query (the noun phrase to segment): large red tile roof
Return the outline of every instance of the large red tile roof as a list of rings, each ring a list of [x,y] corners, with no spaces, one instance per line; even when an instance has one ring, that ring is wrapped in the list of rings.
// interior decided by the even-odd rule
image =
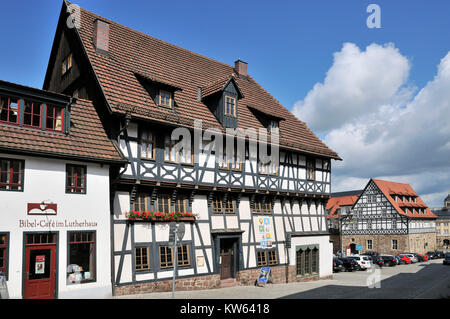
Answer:
[[[202,120],[204,129],[211,127],[221,128],[220,124],[205,104],[198,100],[198,88],[205,88],[207,94],[220,89],[222,84],[233,75],[244,97],[238,102],[238,128],[262,128],[263,126],[249,109],[251,107],[261,111],[284,119],[280,124],[280,144],[285,148],[336,159],[340,159],[337,153],[329,148],[308,128],[306,124],[298,119],[266,91],[250,76],[243,78],[236,74],[233,67],[155,38],[109,20],[82,9],[81,14],[81,27],[78,31],[85,49],[102,89],[113,112],[122,113],[131,112],[133,116],[153,121],[192,127],[194,119]],[[176,107],[172,110],[157,107],[152,99],[136,77],[136,73],[152,79],[156,79],[182,89],[175,92]],[[96,53],[93,43],[94,20],[99,19],[110,23],[109,49],[108,56]]]
[[[409,184],[400,183],[381,180],[376,179],[372,179],[374,183],[375,183],[399,214],[413,218],[437,218],[422,200]],[[410,196],[416,197],[416,203],[412,202],[400,201],[399,202],[395,201],[395,195]],[[411,208],[425,208],[425,214],[412,213]]]

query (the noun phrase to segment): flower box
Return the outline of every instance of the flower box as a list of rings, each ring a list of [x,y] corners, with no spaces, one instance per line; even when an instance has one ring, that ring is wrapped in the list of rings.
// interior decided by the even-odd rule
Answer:
[[[193,213],[185,212],[174,212],[170,213],[158,212],[151,211],[141,212],[132,211],[125,214],[127,219],[131,221],[137,221],[160,222],[167,222],[180,221],[193,222],[198,219],[198,215]]]

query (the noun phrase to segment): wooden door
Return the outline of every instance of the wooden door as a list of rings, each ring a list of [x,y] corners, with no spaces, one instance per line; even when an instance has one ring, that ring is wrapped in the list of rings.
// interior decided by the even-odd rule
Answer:
[[[24,285],[24,299],[51,299],[55,298],[55,287],[56,279],[55,281],[56,249],[56,245],[37,245],[33,246],[26,246],[25,251],[25,262]]]
[[[224,245],[221,249],[221,255],[220,253],[221,259],[221,279],[225,279],[230,278],[232,277],[232,273],[233,253],[233,246],[228,243],[228,242],[224,241],[223,243]]]

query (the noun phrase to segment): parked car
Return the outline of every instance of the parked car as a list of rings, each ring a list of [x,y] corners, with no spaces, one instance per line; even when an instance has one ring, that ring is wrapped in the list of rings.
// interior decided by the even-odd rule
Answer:
[[[383,267],[384,263],[382,258],[380,257],[382,256],[371,256],[373,257],[368,257],[372,259],[372,265],[377,265],[375,266]]]
[[[427,255],[429,259],[436,259],[437,257],[436,252],[430,251],[425,254]]]
[[[333,272],[339,272],[344,270],[343,262],[337,258],[333,258]]]
[[[429,260],[428,255],[424,254],[425,255],[421,254],[416,254],[421,258],[419,259],[423,259],[424,262],[425,260],[425,262]]]
[[[426,261],[423,255],[422,255],[415,253],[411,253],[417,258],[418,262],[422,262]]]
[[[369,256],[361,255],[351,255],[353,256],[348,256],[350,257],[357,261],[362,270],[365,270],[372,267],[372,261],[370,257]]]
[[[411,264],[411,259],[405,255],[401,254],[397,255],[403,263],[404,264]]]
[[[382,258],[383,262],[383,266],[396,266],[397,264],[395,257],[391,255],[381,255],[380,257]]]
[[[366,252],[360,255],[366,255],[371,257],[380,255],[376,252],[372,251],[367,251],[369,252]]]
[[[414,254],[408,253],[404,253],[401,255],[404,255],[408,257],[409,259],[410,257],[411,263],[415,263],[419,261],[418,260],[417,258]]]
[[[343,257],[338,259],[343,262],[343,264],[345,271],[352,272],[350,271],[356,270],[360,270],[361,268],[356,260],[351,258],[352,257]]]
[[[395,260],[396,260],[396,264],[399,265],[403,263],[403,262],[399,256],[394,256]]]
[[[446,253],[444,256],[443,264],[445,265],[449,265],[450,263],[450,253]]]
[[[443,251],[436,251],[436,258],[439,259],[444,258],[445,255]]]

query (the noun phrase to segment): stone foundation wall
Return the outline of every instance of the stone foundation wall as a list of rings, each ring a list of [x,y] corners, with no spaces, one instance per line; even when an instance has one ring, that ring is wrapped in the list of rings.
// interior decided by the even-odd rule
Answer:
[[[362,252],[371,251],[375,251],[382,254],[391,254],[393,255],[404,252],[410,252],[424,254],[427,252],[436,250],[436,233],[418,233],[420,234],[398,235],[342,235],[342,239],[344,250],[351,244],[362,245],[363,249]],[[366,241],[372,239],[372,249],[368,249]],[[397,240],[397,249],[392,249],[392,240]]]
[[[375,251],[381,254],[388,254],[395,255],[402,252],[409,252],[409,239],[408,235],[394,235],[384,234],[382,235],[342,235],[343,248],[344,252],[350,244],[361,245],[363,249],[362,252]],[[397,240],[397,249],[392,249],[392,240]],[[369,249],[367,243],[368,240],[372,240],[372,249]]]
[[[410,248],[411,252],[422,254],[424,254],[429,251],[435,251],[436,249],[436,233],[422,233],[420,234],[410,234],[409,237]]]
[[[212,275],[208,275],[177,279],[175,283],[175,290],[178,291],[199,290],[220,288],[221,281],[219,273]],[[124,295],[139,294],[157,292],[168,292],[172,290],[172,280],[166,280],[144,283],[139,283],[131,285],[115,287],[115,295]],[[333,276],[328,276],[320,278],[318,274],[313,276],[306,277],[296,276],[296,266],[279,266],[275,267],[271,267],[272,277],[273,284],[279,284],[291,282],[303,282],[324,279],[331,279]],[[236,281],[238,285],[243,286],[255,285],[255,284],[260,272],[259,268],[255,269],[243,270],[236,273]]]
[[[220,288],[220,274],[215,274],[213,275],[209,275],[185,278],[176,279],[175,284],[175,290],[177,291],[198,290]],[[139,283],[132,285],[123,286],[115,287],[115,295],[124,295],[137,294],[157,292],[165,292],[172,291],[172,280],[150,282],[144,283]]]

